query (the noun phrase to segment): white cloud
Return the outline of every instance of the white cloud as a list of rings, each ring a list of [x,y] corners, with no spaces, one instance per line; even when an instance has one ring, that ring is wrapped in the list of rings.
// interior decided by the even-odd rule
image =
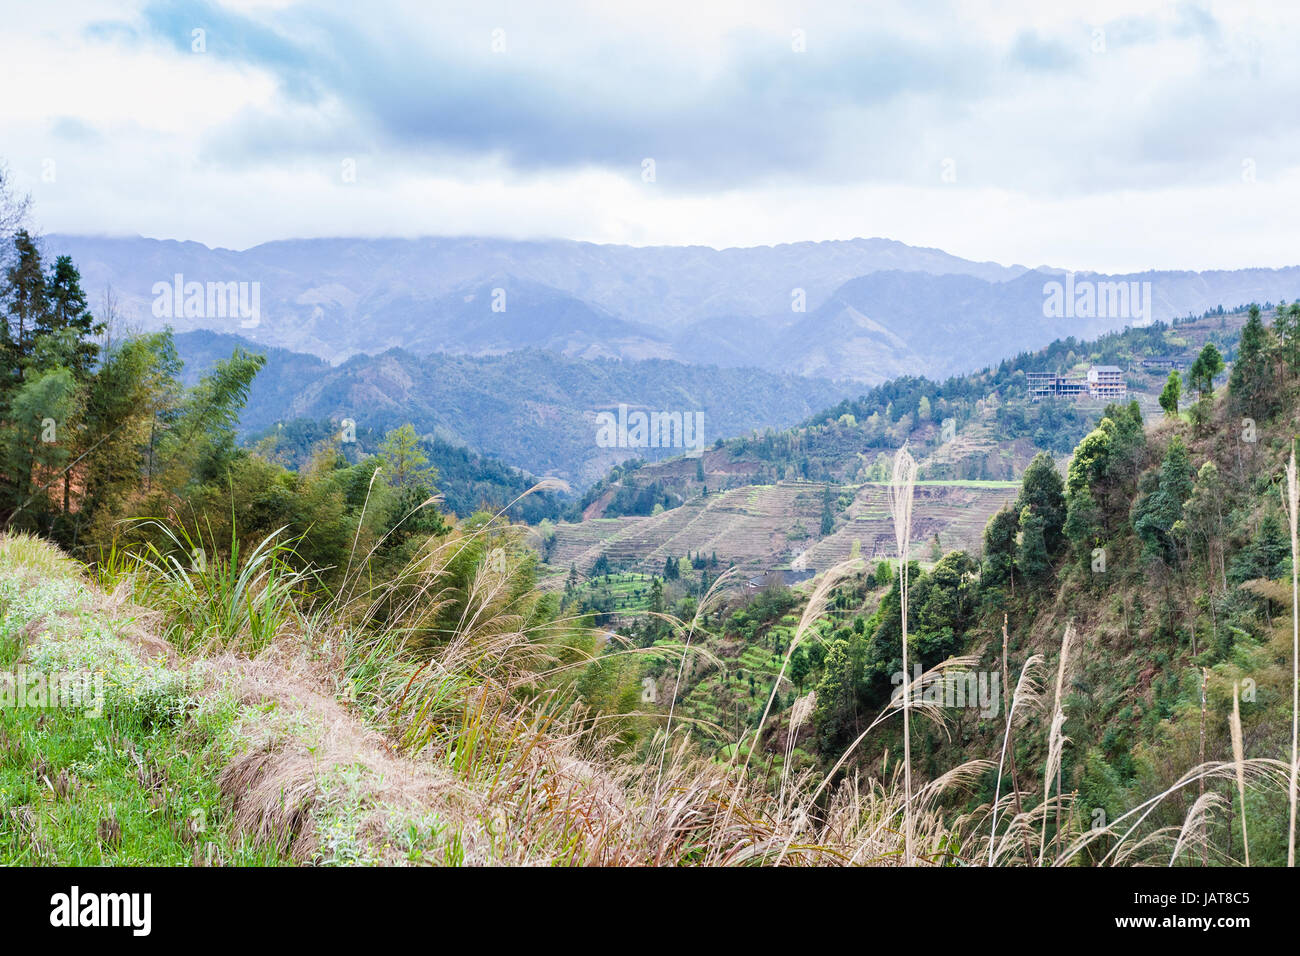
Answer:
[[[35,216],[44,231],[134,233],[240,247],[289,236],[471,234],[568,237],[608,243],[742,245],[880,235],[980,259],[1114,271],[1294,264],[1287,211],[1300,201],[1300,134],[1292,122],[1300,65],[1292,55],[1300,13],[1285,4],[980,3],[859,5],[672,1],[646,6],[572,2],[564,13],[513,4],[467,5],[452,14],[423,5],[366,6],[366,21],[340,31],[291,4],[243,1],[223,10],[274,27],[285,45],[247,43],[231,56],[212,38],[206,55],[186,52],[187,26],[216,16],[176,14],[162,31],[144,3],[87,3],[29,12],[21,27],[0,33],[0,83],[29,91],[0,107],[0,151],[36,201]],[[510,83],[483,87],[489,24],[504,24],[511,46]],[[808,54],[786,53],[795,26],[808,30]],[[653,148],[658,182],[642,183],[639,162]],[[349,156],[359,164],[356,184],[341,182],[340,163]],[[445,123],[461,96],[487,113],[455,112],[455,131]],[[900,61],[884,59],[892,43],[911,44]],[[374,73],[374,56],[391,57],[390,74]],[[1105,52],[1094,52],[1094,28],[1105,28]],[[1255,163],[1256,182],[1242,181],[1242,162]],[[350,6],[330,9],[329,17],[362,16]],[[770,109],[759,122],[737,113]]]

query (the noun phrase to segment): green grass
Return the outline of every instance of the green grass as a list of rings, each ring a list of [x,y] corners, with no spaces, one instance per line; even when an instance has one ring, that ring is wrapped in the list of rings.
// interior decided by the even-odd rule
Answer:
[[[652,582],[650,576],[633,573],[617,572],[609,575],[595,578],[582,583],[577,590],[578,597],[593,599],[610,598],[610,610],[614,612],[641,612],[649,609]]]
[[[73,562],[53,560],[53,548],[9,541],[0,555],[0,662],[9,692],[0,699],[0,865],[179,865],[214,862],[230,865],[281,865],[289,862],[272,850],[236,839],[225,816],[217,780],[238,745],[234,729],[242,710],[230,697],[197,695],[197,678],[187,669],[173,669],[162,659],[144,661],[122,633],[132,622],[112,619],[94,607]],[[77,675],[89,681],[88,695],[76,704],[31,696],[18,700],[16,672],[26,675],[25,687],[54,675]]]
[[[233,838],[227,823],[216,781],[227,756],[223,751],[232,708],[190,712],[181,722],[156,726],[118,714],[95,719],[77,710],[20,708],[6,711],[0,734],[0,862],[6,865],[115,866],[167,866],[217,862],[227,865],[289,865],[273,850]]]

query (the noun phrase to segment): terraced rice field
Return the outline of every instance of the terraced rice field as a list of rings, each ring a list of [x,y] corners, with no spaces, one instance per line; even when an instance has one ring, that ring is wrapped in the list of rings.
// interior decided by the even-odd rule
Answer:
[[[601,519],[558,525],[550,563],[553,573],[546,583],[563,585],[563,575],[573,563],[584,575],[603,552],[615,567],[647,572],[662,568],[666,555],[717,554],[722,568],[734,563],[745,575],[787,566],[802,554],[809,569],[822,570],[857,553],[868,560],[893,556],[896,549],[885,484],[857,485],[851,505],[837,516],[835,530],[823,539],[819,534],[824,484],[807,482],[781,482],[774,485],[747,486],[692,499],[679,507],[654,516]],[[935,532],[944,550],[961,549],[978,553],[986,520],[1018,493],[1018,482],[920,482],[916,488],[911,555],[919,559],[927,559]]]
[[[990,516],[1014,499],[1020,490],[1017,482],[934,482],[919,482],[914,492],[913,529],[909,554],[913,559],[929,559],[933,537],[937,532],[943,551],[965,550],[971,553],[980,553],[984,528]],[[897,547],[886,485],[873,483],[860,486],[843,525],[838,522],[835,532],[808,548],[807,563],[810,568],[821,569],[850,558],[856,543],[860,557],[873,560],[896,557]]]

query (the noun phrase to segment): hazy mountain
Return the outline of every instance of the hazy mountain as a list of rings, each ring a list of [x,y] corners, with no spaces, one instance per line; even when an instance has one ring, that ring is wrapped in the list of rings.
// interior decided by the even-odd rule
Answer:
[[[179,332],[201,328],[237,333],[257,342],[322,356],[332,362],[398,347],[409,352],[488,355],[535,347],[581,358],[669,359],[689,364],[746,367],[874,383],[912,372],[944,378],[1069,335],[1090,336],[1150,319],[1169,319],[1248,302],[1300,298],[1300,267],[1206,272],[1148,272],[1124,276],[1076,275],[1078,283],[1137,283],[1144,305],[1128,314],[1101,310],[1098,318],[1048,317],[1044,284],[1063,280],[1061,273],[973,262],[879,238],[732,249],[608,246],[559,240],[530,242],[474,238],[285,240],[234,252],[186,242],[53,235],[44,240],[48,252],[72,254],[94,301],[111,281],[124,317],[147,329],[170,324]],[[171,284],[179,274],[185,283],[257,283],[257,323],[204,308],[187,317],[181,303],[155,316],[155,283]]]
[[[1073,281],[1077,289],[1118,283],[1136,291],[1127,315],[1050,317],[1044,313],[1046,283],[1064,283],[1063,273],[1043,270],[1028,272],[1007,281],[992,283],[961,275],[919,277],[905,272],[879,272],[848,281],[815,311],[785,329],[777,352],[789,370],[802,374],[854,377],[874,384],[902,374],[921,374],[934,378],[974,370],[1065,337],[1092,338],[1124,327],[1200,314],[1221,304],[1230,309],[1251,302],[1293,300],[1300,295],[1300,267],[1211,272],[1151,272],[1112,276],[1078,272]],[[1149,303],[1148,316],[1137,315],[1138,301]]]
[[[314,356],[262,346],[236,336],[202,331],[176,335],[188,382],[239,347],[267,354],[267,365],[255,380],[240,425],[245,435],[293,419],[352,419],[361,428],[388,429],[409,421],[421,432],[496,458],[537,475],[552,473],[582,488],[628,457],[657,458],[683,454],[684,447],[662,449],[603,447],[598,443],[596,414],[626,404],[632,409],[704,414],[704,443],[759,429],[787,427],[857,392],[859,386],[748,369],[719,369],[655,359],[642,361],[576,359],[541,350],[518,351],[498,356],[418,355],[396,348],[374,356],[358,355],[335,367]]]

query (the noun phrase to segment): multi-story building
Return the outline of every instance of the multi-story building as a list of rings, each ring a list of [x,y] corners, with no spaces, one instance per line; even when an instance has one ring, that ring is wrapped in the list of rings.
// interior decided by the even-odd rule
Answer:
[[[1116,366],[1108,365],[1104,366],[1092,366],[1087,373],[1088,393],[1091,398],[1112,401],[1125,399],[1127,392],[1127,386],[1123,370]]]
[[[1088,392],[1087,380],[1079,376],[1063,376],[1052,373],[1042,373],[1032,372],[1027,374],[1029,389],[1031,400],[1037,401],[1048,396],[1075,398],[1086,396]]]
[[[1073,399],[1093,398],[1111,401],[1124,399],[1128,393],[1123,371],[1115,366],[1092,366],[1086,376],[1072,376],[1053,373],[1033,372],[1027,373],[1028,389],[1031,400],[1036,401],[1049,396]]]

